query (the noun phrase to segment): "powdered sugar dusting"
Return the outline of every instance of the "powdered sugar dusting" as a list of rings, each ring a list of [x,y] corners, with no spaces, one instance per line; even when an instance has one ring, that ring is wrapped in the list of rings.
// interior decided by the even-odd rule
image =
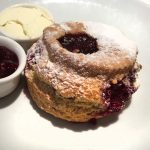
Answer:
[[[102,49],[104,51],[108,51],[118,49],[118,50],[126,52],[130,57],[134,57],[136,56],[137,48],[134,42],[131,41],[124,36],[119,30],[114,27],[104,24],[100,23],[86,22],[83,23],[85,24],[87,33],[88,33],[93,36],[97,38],[98,42],[99,43],[101,47],[99,48]]]
[[[59,42],[55,42],[51,44],[51,47],[55,49],[56,49],[60,48],[59,44],[57,43]]]
[[[66,23],[62,23],[61,25],[60,23],[60,27],[67,32],[71,30],[71,29]]]

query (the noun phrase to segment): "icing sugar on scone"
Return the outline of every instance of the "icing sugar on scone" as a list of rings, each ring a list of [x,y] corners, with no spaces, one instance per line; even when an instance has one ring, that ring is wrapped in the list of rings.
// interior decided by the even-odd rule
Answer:
[[[127,39],[118,29],[101,23],[91,22],[68,22],[60,24],[55,24],[45,29],[43,33],[43,37],[28,50],[28,57],[27,66],[25,70],[25,75],[27,79],[28,87],[31,95],[33,99],[41,109],[55,116],[69,121],[84,122],[94,118],[101,118],[111,113],[121,111],[131,96],[137,89],[135,85],[137,74],[141,67],[136,61],[138,50],[134,42]]]
[[[86,30],[87,32],[97,38],[99,45],[100,43],[100,48],[102,50],[109,51],[111,50],[110,47],[113,51],[115,49],[121,50],[119,51],[123,51],[127,53],[128,53],[129,57],[134,58],[136,54],[137,50],[137,47],[134,42],[126,38],[117,28],[104,24],[100,23],[95,23],[93,26],[93,22],[85,22]],[[103,48],[102,46],[101,45],[103,45]]]

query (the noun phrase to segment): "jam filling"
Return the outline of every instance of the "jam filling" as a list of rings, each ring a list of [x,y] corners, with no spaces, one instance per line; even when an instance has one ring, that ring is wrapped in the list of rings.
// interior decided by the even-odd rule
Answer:
[[[7,48],[3,46],[0,46],[0,78],[3,78],[8,76],[15,72],[18,67],[19,63],[18,58],[15,53],[10,50]]]
[[[73,34],[70,33],[66,34],[66,35],[59,38],[58,40],[62,46],[64,48],[70,51],[70,52],[77,53],[90,54],[98,51],[97,39],[85,33],[79,33]]]
[[[110,83],[110,86],[105,89],[103,93],[103,97],[105,100],[105,101],[108,105],[108,107],[105,113],[107,114],[115,112],[117,112],[121,111],[124,107],[126,102],[130,99],[132,95],[136,90],[134,86],[133,85],[134,81],[135,83],[135,74],[130,73],[126,78],[121,81],[120,81],[116,84],[114,84]],[[128,81],[129,83],[126,82]]]

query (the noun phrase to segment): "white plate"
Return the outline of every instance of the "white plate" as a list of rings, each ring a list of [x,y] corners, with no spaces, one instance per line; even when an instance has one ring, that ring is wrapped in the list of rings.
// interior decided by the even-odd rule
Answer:
[[[134,94],[130,106],[121,113],[118,118],[115,114],[111,117],[100,120],[97,125],[93,125],[85,123],[83,124],[78,124],[65,122],[48,115],[40,110],[32,103],[24,92],[23,87],[24,81],[22,81],[16,92],[9,96],[0,100],[0,150],[61,150],[66,149],[70,150],[72,149],[76,150],[82,149],[91,150],[95,149],[100,150],[150,150],[150,102],[149,98],[150,88],[150,29],[150,1],[126,0],[92,0],[94,1],[86,0],[34,0],[33,2],[47,7],[54,15],[57,22],[72,20],[84,20],[99,21],[116,26],[124,32],[125,34],[136,42],[139,48],[139,59],[143,67],[143,69],[140,74],[140,78],[141,86],[138,91]],[[24,2],[20,0],[0,0],[0,9],[15,3]],[[29,3],[33,1],[28,0]]]

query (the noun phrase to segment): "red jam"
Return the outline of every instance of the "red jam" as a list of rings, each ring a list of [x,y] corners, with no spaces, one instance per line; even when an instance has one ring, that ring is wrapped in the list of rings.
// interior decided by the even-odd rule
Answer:
[[[130,99],[132,95],[136,90],[134,86],[133,85],[133,84],[135,80],[135,73],[130,73],[124,80],[120,81],[116,84],[110,84],[110,86],[105,89],[103,93],[103,97],[105,100],[109,105],[108,110],[107,108],[107,113],[117,112],[121,111],[124,107],[125,103]],[[129,81],[130,83],[131,84],[127,84],[125,81],[125,79]]]
[[[65,48],[71,52],[76,53],[90,54],[98,51],[97,39],[85,33],[79,33],[73,34],[70,33],[66,34],[66,35],[59,38],[58,40],[62,46],[64,48]]]
[[[13,52],[7,48],[3,46],[0,46],[0,78],[3,78],[8,76],[15,72],[18,67],[19,63],[17,55]]]

